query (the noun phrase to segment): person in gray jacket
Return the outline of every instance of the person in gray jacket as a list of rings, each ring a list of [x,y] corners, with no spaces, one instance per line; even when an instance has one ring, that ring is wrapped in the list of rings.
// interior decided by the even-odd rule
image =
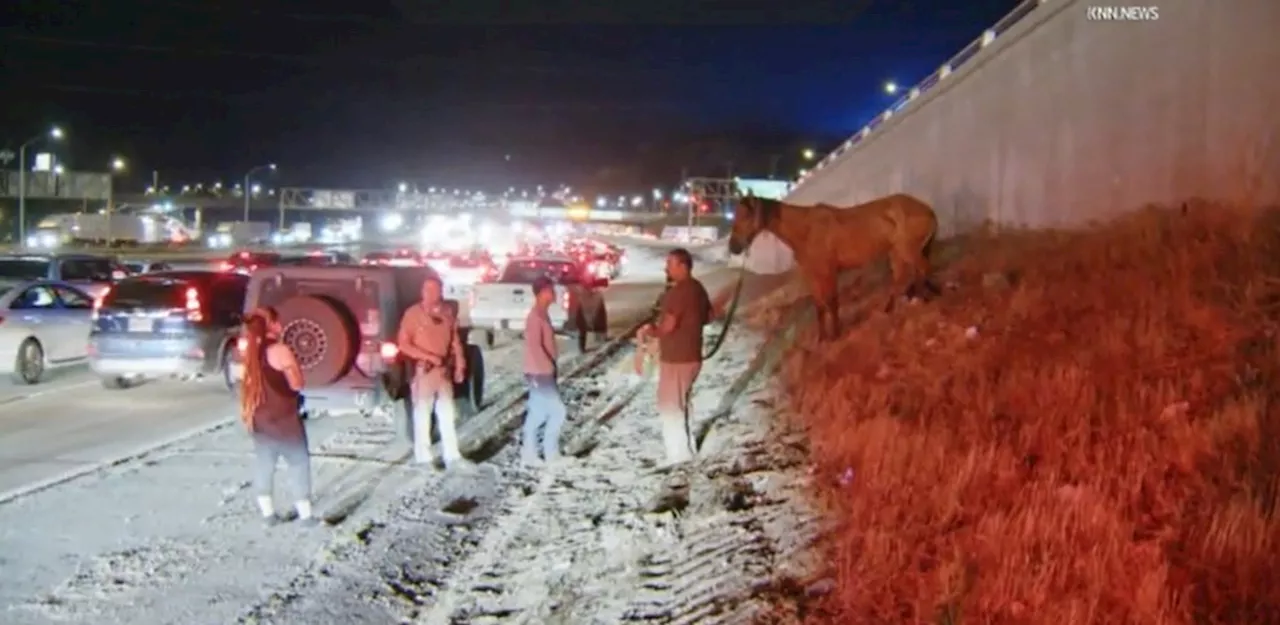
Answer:
[[[524,345],[524,371],[529,393],[528,405],[522,433],[522,461],[526,464],[536,464],[539,460],[539,434],[541,430],[542,460],[553,461],[560,457],[560,433],[566,417],[566,407],[560,395],[557,382],[557,363],[558,351],[555,334],[549,318],[548,310],[556,298],[555,287],[550,279],[540,278],[533,283],[535,301],[526,318]]]

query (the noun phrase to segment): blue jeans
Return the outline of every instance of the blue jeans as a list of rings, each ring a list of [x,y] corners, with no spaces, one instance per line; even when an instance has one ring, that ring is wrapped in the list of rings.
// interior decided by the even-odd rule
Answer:
[[[254,489],[257,496],[271,496],[273,492],[273,480],[278,461],[283,459],[286,465],[287,474],[295,500],[311,500],[311,490],[310,455],[306,438],[299,440],[281,440],[260,434],[253,434],[255,459],[254,468]]]
[[[525,374],[529,395],[527,412],[523,426],[522,439],[522,460],[532,460],[537,458],[538,440],[539,430],[543,430],[542,435],[542,456],[549,460],[559,457],[559,438],[566,416],[566,408],[561,398],[554,375],[535,375]]]

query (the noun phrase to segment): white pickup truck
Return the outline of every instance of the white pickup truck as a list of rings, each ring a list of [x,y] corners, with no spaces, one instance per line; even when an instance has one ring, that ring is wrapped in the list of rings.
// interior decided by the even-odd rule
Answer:
[[[607,317],[602,290],[608,286],[608,279],[585,275],[582,269],[572,258],[561,256],[512,257],[498,273],[496,279],[477,283],[471,290],[469,301],[469,324],[473,331],[485,331],[487,344],[492,346],[496,336],[507,334],[518,335],[523,332],[527,315],[533,303],[532,283],[540,277],[550,278],[556,285],[556,301],[548,310],[553,326],[559,333],[577,333],[579,350],[586,351],[588,334],[595,334],[598,340],[604,340],[607,330]]]
[[[487,279],[493,279],[496,275],[496,270],[487,255],[479,253],[460,253],[451,255],[433,265],[442,278],[445,288],[445,297],[461,301],[465,301],[469,299],[471,291],[475,284]]]

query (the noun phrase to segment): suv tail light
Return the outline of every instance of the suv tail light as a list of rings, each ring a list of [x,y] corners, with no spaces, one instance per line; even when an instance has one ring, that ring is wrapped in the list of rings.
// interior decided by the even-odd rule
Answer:
[[[188,287],[185,293],[185,309],[188,320],[195,322],[199,322],[203,320],[203,314],[200,296],[199,289],[195,287]]]
[[[398,346],[392,342],[384,342],[381,343],[379,352],[381,357],[384,361],[393,361],[398,357],[399,351]]]

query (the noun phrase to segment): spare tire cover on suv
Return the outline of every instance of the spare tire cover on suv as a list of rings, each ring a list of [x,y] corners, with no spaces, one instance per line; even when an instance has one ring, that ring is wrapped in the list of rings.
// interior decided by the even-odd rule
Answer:
[[[282,328],[280,340],[292,349],[304,375],[306,386],[311,387],[331,384],[345,375],[353,364],[357,349],[358,327],[351,315],[344,305],[326,297],[309,295],[289,298],[277,306]]]

